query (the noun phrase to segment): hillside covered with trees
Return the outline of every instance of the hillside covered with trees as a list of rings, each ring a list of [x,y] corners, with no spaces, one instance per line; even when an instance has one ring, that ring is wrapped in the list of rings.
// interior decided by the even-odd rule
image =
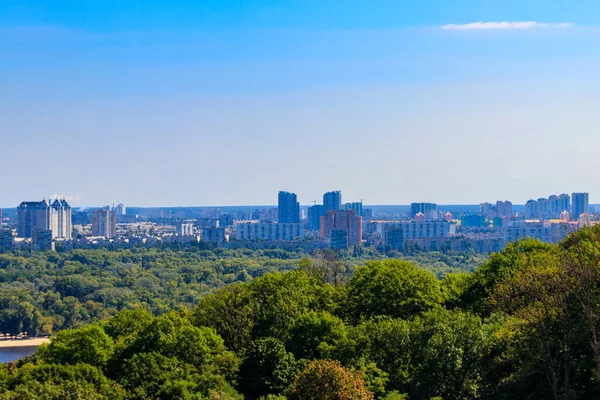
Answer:
[[[193,308],[181,307],[155,314],[143,307],[132,307],[79,328],[61,330],[33,356],[0,368],[0,397],[8,399],[300,399],[388,399],[600,399],[600,227],[583,229],[556,246],[529,240],[514,243],[493,256],[472,273],[447,274],[441,281],[435,275],[406,261],[389,259],[367,261],[347,275],[343,261],[332,257],[291,259],[288,272],[270,272],[247,281],[237,280],[203,296]]]

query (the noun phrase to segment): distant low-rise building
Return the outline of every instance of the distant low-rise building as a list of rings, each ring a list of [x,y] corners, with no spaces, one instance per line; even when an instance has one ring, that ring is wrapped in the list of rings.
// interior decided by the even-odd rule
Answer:
[[[371,221],[369,229],[370,231],[379,234],[384,243],[388,243],[387,234],[391,228],[399,228],[402,230],[404,239],[435,238],[445,238],[451,235],[451,224],[445,220],[439,221],[423,221],[419,222],[415,221],[405,221],[401,222],[395,221]]]
[[[516,221],[511,223],[505,231],[505,240],[507,243],[526,238],[530,238],[537,239],[545,243],[552,243],[552,232],[550,226],[546,226],[540,221]]]
[[[388,226],[386,229],[386,245],[390,247],[391,249],[399,251],[403,251],[404,245],[404,232],[402,227],[392,226]]]
[[[220,215],[219,220],[219,226],[221,227],[232,226],[234,223],[234,217],[232,214],[228,213],[223,213],[225,214]]]
[[[464,227],[483,227],[487,225],[485,216],[477,214],[467,214],[469,215],[464,215],[461,219],[461,226]]]
[[[226,237],[225,234],[225,228],[215,227],[206,227],[202,229],[201,241],[206,242],[221,243],[225,242]]]
[[[254,222],[242,222],[236,224],[235,229],[236,240],[246,240],[251,241],[255,240],[276,241],[289,241],[301,239],[304,237],[304,230],[301,223],[276,223]]]

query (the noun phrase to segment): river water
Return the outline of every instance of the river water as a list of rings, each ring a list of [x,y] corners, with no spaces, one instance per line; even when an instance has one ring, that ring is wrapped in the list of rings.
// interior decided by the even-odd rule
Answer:
[[[32,354],[37,350],[39,346],[29,346],[25,347],[18,347],[4,348],[0,348],[0,363],[4,363],[17,360],[24,357],[28,356]]]

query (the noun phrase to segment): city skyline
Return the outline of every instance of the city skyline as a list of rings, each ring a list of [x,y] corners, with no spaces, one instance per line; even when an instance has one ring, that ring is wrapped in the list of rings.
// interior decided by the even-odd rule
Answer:
[[[232,202],[224,204],[166,204],[150,205],[126,204],[127,208],[207,208],[230,207],[267,207],[278,208],[278,202],[277,195],[273,196],[272,202],[251,204],[247,203]],[[548,194],[537,197],[530,197],[526,200],[521,202],[512,200],[501,196],[497,199],[481,199],[477,201],[458,203],[449,203],[432,199],[423,203],[433,203],[443,206],[477,206],[485,202],[507,201],[516,206],[524,207],[528,202],[532,200],[536,201],[541,198],[546,198]],[[115,202],[105,203],[80,204],[76,201],[70,200],[69,196],[37,196],[45,200],[67,200],[72,207],[82,209],[100,209],[113,206],[116,210],[119,206],[125,206],[124,202],[119,199],[119,203]],[[409,207],[416,202],[414,198],[404,203],[382,203],[366,202],[361,199],[342,203],[342,210],[347,204],[362,203],[364,207],[373,206],[396,206]],[[298,200],[299,206],[303,208],[309,208],[314,205],[322,205],[322,200],[317,196],[317,200],[311,200],[308,202]],[[0,202],[0,210],[5,209],[17,209],[19,204],[24,201],[31,201],[20,199],[17,204],[9,205],[2,205]],[[589,199],[589,205],[600,206],[600,202],[594,202],[593,196],[589,196],[589,192],[582,192],[588,194]],[[301,194],[292,191],[300,200]],[[550,192],[556,195],[564,192]],[[581,192],[565,192],[571,194]]]
[[[600,184],[595,176],[600,164],[594,150],[599,147],[600,55],[600,31],[593,17],[600,11],[598,2],[556,0],[550,8],[541,2],[459,0],[447,3],[431,0],[417,2],[315,1],[295,2],[159,1],[148,7],[111,0],[101,3],[68,1],[60,2],[7,0],[0,15],[0,134],[3,165],[13,167],[0,175],[0,207],[15,207],[20,201],[57,193],[75,206],[97,206],[118,200],[135,206],[273,204],[272,194],[283,188],[299,194],[301,203],[308,204],[332,188],[342,190],[346,199],[364,199],[373,204],[408,204],[415,198],[453,205],[503,197],[523,204],[531,195],[548,193],[561,184],[565,192],[589,191],[592,198],[600,198]],[[62,179],[49,179],[40,169],[61,173]]]

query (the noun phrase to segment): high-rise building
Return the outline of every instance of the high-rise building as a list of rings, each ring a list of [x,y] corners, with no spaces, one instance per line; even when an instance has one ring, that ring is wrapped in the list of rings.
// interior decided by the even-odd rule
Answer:
[[[54,248],[53,235],[53,231],[49,229],[40,229],[34,228],[32,231],[32,243],[31,241],[33,251],[54,251],[55,247]]]
[[[344,208],[346,211],[350,210],[354,210],[358,216],[363,216],[363,207],[362,200],[361,202],[357,202],[345,203]]]
[[[325,208],[325,211],[337,211],[342,209],[342,204],[341,191],[331,191],[323,194],[323,204]]]
[[[494,210],[494,208],[492,204],[488,202],[483,202],[485,203],[480,203],[479,207],[480,211],[479,210],[480,214],[481,214],[487,217],[491,216]]]
[[[207,227],[202,229],[201,241],[206,242],[210,242],[223,243],[225,240],[225,228],[215,227]]]
[[[419,213],[421,213],[425,215],[429,210],[436,210],[438,206],[434,203],[411,203],[411,218],[413,218]]]
[[[496,204],[496,216],[501,218],[505,217],[511,220],[513,211],[512,210],[512,202],[508,201],[497,201]]]
[[[13,235],[12,230],[8,229],[0,229],[0,253],[4,252],[11,251],[13,247]]]
[[[193,236],[194,234],[194,224],[191,222],[184,222],[176,226],[177,232],[177,234],[181,236]]]
[[[56,199],[52,204],[53,215],[52,224],[53,237],[56,238],[68,240],[71,240],[72,236],[72,212],[71,208],[68,203],[64,200]]]
[[[116,214],[113,210],[112,212],[109,207],[105,207],[101,209],[95,210],[92,214],[92,234],[95,236],[101,236],[110,239],[116,237]]]
[[[324,205],[320,205],[316,204],[308,208],[308,229],[312,231],[320,231],[321,217],[326,216],[326,211]]]
[[[338,231],[345,231],[346,239],[346,247],[357,245],[361,243],[362,239],[362,216],[357,216],[355,210],[343,211],[337,211],[329,210],[324,217],[321,218],[321,238],[332,241],[332,247],[339,248],[338,243],[342,235]],[[336,239],[336,243],[334,243],[334,239]]]
[[[368,221],[372,219],[373,213],[372,214],[372,209],[368,208],[364,209],[361,215],[363,218],[363,219]]]
[[[120,204],[115,207],[114,206],[114,211],[117,216],[126,215],[126,206],[122,203],[120,203]]]
[[[571,216],[576,221],[582,214],[589,214],[589,193],[573,193],[571,199],[572,203],[572,207]]]
[[[566,194],[558,195],[552,195],[547,198],[539,198],[536,200],[528,200],[525,206],[525,216],[530,219],[537,218],[555,219],[560,218],[561,213],[564,211],[569,211],[570,207],[570,196]]]
[[[300,219],[299,204],[297,200],[297,194],[283,191],[280,191],[278,197],[278,223],[299,223]]]
[[[51,230],[53,238],[68,240],[72,239],[72,215],[71,208],[66,201],[57,199],[52,203],[49,201],[44,200],[40,202],[22,202],[17,209],[18,215],[17,219],[18,221],[17,232],[19,237],[26,238],[33,238],[33,230]]]

